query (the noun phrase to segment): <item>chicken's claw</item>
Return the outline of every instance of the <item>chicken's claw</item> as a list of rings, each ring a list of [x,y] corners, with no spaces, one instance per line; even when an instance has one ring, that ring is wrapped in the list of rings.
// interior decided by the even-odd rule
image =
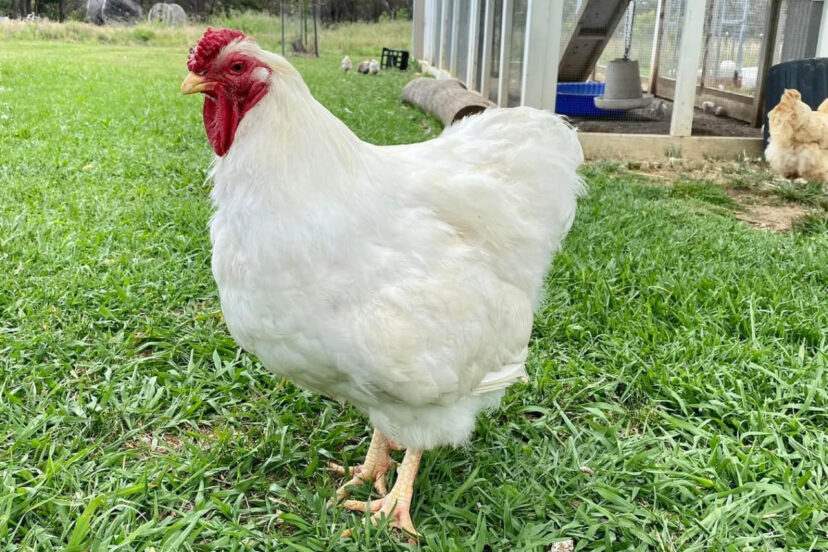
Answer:
[[[375,429],[364,463],[359,466],[349,468],[333,463],[328,463],[329,469],[342,476],[347,476],[351,478],[337,489],[335,498],[329,501],[329,507],[350,496],[349,486],[357,486],[372,480],[376,491],[382,496],[387,495],[387,486],[385,477],[392,467],[393,462],[390,456],[391,444],[387,438],[379,431]]]
[[[386,474],[390,471],[391,463],[390,456],[388,464],[380,464],[368,465],[367,459],[365,464],[347,469],[340,465],[332,463],[328,464],[329,469],[342,476],[350,476],[350,479],[341,485],[336,492],[336,497],[329,502],[329,506],[339,502],[348,497],[351,492],[348,487],[361,485],[369,481],[373,480],[374,488],[381,497],[387,494]]]
[[[411,543],[415,543],[420,534],[413,525],[410,514],[410,509],[413,493],[413,485],[419,464],[421,452],[408,450],[399,471],[397,480],[390,493],[382,498],[367,502],[348,500],[343,505],[346,509],[363,512],[372,511],[371,521],[373,525],[378,525],[383,518],[387,518],[391,527],[399,529],[407,534]],[[351,529],[346,529],[341,536],[346,537],[351,536]]]

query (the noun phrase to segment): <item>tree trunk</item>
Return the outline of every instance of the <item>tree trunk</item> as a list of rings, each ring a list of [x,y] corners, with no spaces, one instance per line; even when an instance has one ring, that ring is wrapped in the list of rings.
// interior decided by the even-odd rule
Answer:
[[[475,92],[469,90],[459,81],[455,79],[443,79],[417,78],[404,87],[402,94],[403,101],[416,106],[426,112],[437,116],[443,123],[446,128],[464,117],[481,112],[496,105]]]
[[[314,51],[315,57],[319,57],[318,39],[318,35],[317,20],[319,16],[320,11],[319,0],[315,0],[313,6],[313,27],[314,47]]]

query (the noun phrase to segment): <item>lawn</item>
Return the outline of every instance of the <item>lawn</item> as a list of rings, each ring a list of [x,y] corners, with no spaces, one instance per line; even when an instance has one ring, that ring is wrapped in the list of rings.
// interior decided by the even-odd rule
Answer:
[[[357,515],[325,507],[339,481],[323,467],[328,460],[356,464],[366,451],[369,429],[359,412],[280,381],[234,345],[224,326],[209,264],[207,167],[212,156],[202,129],[199,100],[179,95],[188,45],[181,37],[142,45],[116,40],[39,41],[20,32],[0,42],[0,551],[406,550],[409,544],[362,525]],[[412,513],[426,551],[547,550],[554,541],[573,538],[578,550],[799,551],[828,549],[828,338],[828,232],[762,232],[735,218],[726,201],[703,184],[659,185],[616,164],[596,163],[583,169],[591,191],[549,276],[546,302],[536,318],[530,365],[531,383],[512,387],[499,410],[483,417],[469,447],[425,453]],[[437,121],[399,103],[399,90],[413,75],[387,72],[375,78],[338,72],[338,63],[349,42],[334,43],[320,59],[294,58],[315,95],[364,139],[385,144],[424,140],[440,132]],[[356,527],[353,540],[337,539],[345,527]]]

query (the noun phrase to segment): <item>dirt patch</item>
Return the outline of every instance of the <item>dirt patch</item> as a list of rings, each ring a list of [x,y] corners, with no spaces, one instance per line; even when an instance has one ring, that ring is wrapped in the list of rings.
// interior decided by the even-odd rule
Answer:
[[[799,180],[789,181],[770,170],[766,163],[757,160],[688,162],[678,159],[672,159],[665,163],[628,163],[625,173],[646,179],[647,184],[671,188],[680,187],[690,182],[698,182],[722,188],[726,195],[738,204],[738,208],[733,210],[734,217],[756,228],[778,232],[790,232],[795,221],[809,214],[828,209],[828,191],[823,187],[820,194],[818,184],[814,194],[813,188],[814,184]]]
[[[169,433],[154,434],[148,433],[127,441],[121,446],[125,450],[139,450],[142,456],[147,456],[151,454],[168,454],[172,451],[177,452],[185,445],[181,435]],[[200,440],[215,441],[217,438],[214,428],[206,425],[198,425],[198,431],[199,437],[192,439],[195,441]]]
[[[170,450],[175,451],[180,450],[183,444],[181,440],[177,435],[165,434],[157,436],[146,434],[137,438],[126,441],[121,447],[126,450],[140,450],[142,454],[146,455],[153,454],[168,454]]]
[[[799,218],[807,214],[810,210],[803,206],[795,204],[785,204],[781,205],[755,205],[748,207],[746,212],[736,213],[735,217],[740,220],[747,222],[756,228],[778,232],[786,232],[790,231],[794,221]]]

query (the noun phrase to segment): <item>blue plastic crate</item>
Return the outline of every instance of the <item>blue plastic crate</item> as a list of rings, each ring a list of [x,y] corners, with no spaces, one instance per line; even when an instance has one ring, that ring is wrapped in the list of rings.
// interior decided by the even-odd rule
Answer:
[[[574,116],[607,116],[624,114],[624,111],[614,110],[605,110],[597,108],[594,103],[594,98],[604,94],[605,83],[585,83],[577,82],[573,83],[558,83],[557,89],[555,113]]]

